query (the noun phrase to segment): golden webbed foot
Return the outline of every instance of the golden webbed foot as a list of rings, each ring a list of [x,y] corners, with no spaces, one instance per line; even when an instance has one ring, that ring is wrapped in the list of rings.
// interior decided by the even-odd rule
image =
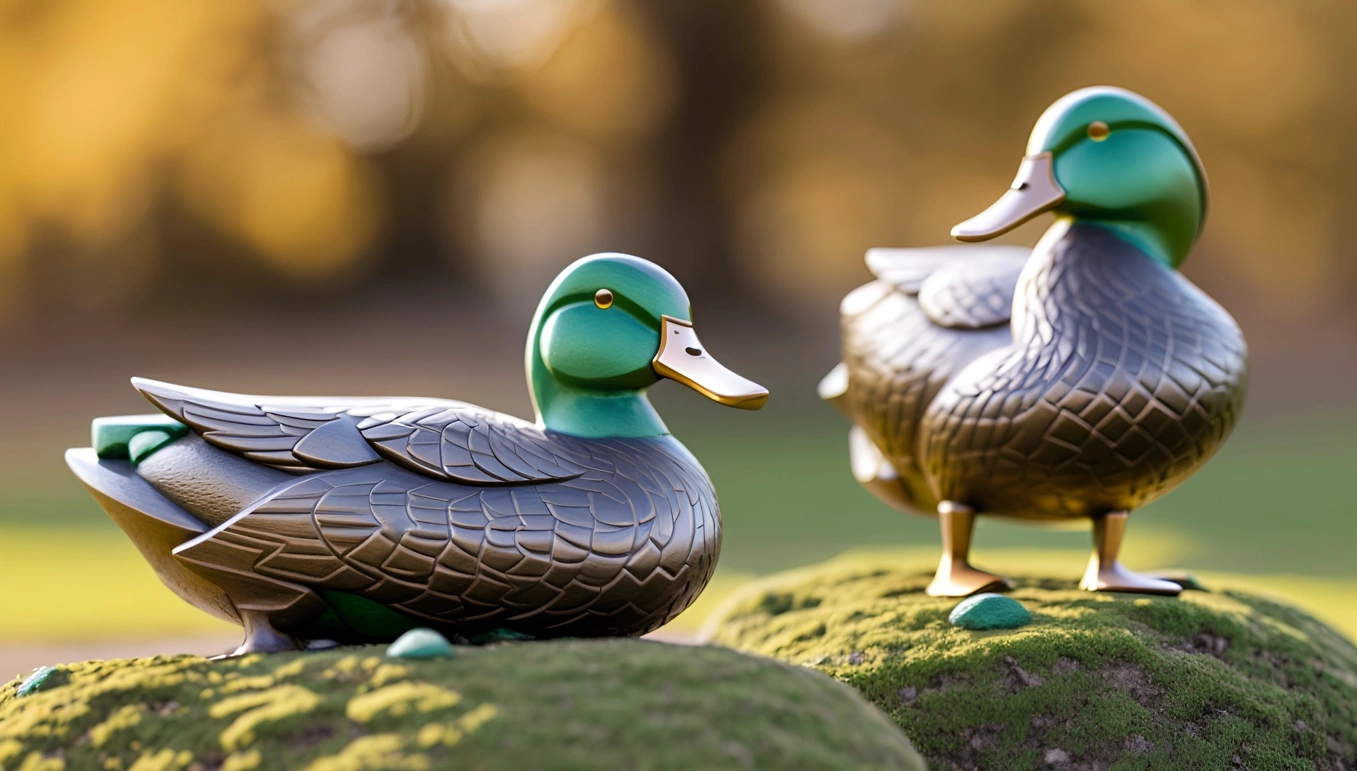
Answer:
[[[1005,591],[1012,588],[1012,583],[1003,577],[976,569],[968,563],[969,548],[973,531],[975,512],[969,507],[953,501],[941,501],[937,507],[943,545],[943,554],[936,574],[926,591],[930,596],[949,597],[961,597],[984,591]]]
[[[1009,579],[977,569],[965,563],[950,563],[945,556],[943,562],[926,590],[928,595],[940,597],[962,597],[981,592],[1009,591],[1014,587]]]
[[[1094,550],[1079,588],[1091,591],[1129,592],[1173,596],[1181,594],[1182,586],[1176,583],[1138,574],[1127,569],[1119,562],[1118,558],[1129,516],[1128,512],[1114,512],[1094,519]]]
[[[1129,570],[1117,561],[1101,568],[1096,557],[1090,560],[1090,564],[1080,584],[1080,588],[1090,591],[1128,592],[1175,596],[1181,593],[1182,587],[1176,583],[1139,574]]]

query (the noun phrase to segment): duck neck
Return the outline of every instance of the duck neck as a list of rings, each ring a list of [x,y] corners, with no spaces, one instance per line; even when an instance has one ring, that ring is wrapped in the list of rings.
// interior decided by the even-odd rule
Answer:
[[[1095,226],[1107,230],[1170,269],[1177,270],[1186,259],[1197,240],[1204,216],[1205,198],[1199,186],[1180,184],[1161,192],[1134,206],[1123,207],[1113,210],[1103,210],[1074,206],[1061,213],[1077,223]]]
[[[1167,267],[1175,270],[1185,259],[1193,244],[1194,238],[1183,238],[1181,233],[1167,232],[1148,222],[1129,220],[1111,220],[1072,218],[1074,223],[1094,226],[1107,230]]]
[[[538,423],[549,430],[586,438],[622,437],[629,438],[650,437],[668,435],[669,431],[648,399],[644,390],[599,390],[562,383],[553,376],[544,363],[533,338],[528,353],[528,382]]]

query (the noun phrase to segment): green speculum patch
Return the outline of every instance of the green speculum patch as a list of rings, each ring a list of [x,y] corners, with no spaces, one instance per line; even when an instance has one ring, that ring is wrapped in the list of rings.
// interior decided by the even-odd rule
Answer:
[[[91,445],[100,459],[128,459],[130,455],[130,446],[139,435],[152,432],[164,435],[167,441],[184,436],[189,432],[187,426],[165,415],[135,415],[127,416],[102,417],[94,420],[91,426]]]

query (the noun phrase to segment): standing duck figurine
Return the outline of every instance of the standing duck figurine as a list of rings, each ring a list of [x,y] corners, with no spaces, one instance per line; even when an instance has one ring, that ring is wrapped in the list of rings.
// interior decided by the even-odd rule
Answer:
[[[174,592],[208,613],[244,625],[245,640],[235,653],[294,649],[309,639],[385,641],[416,625],[468,636],[506,631],[535,637],[637,635],[656,629],[690,605],[712,576],[719,550],[721,521],[716,496],[705,470],[668,431],[644,393],[661,378],[674,379],[725,405],[758,410],[768,391],[724,368],[703,349],[691,322],[689,298],[675,278],[647,260],[607,253],[582,259],[567,268],[547,290],[529,330],[525,368],[538,420],[535,424],[460,402],[433,399],[293,398],[236,395],[137,379],[132,384],[169,417],[102,418],[93,423],[94,447],[68,451],[68,464]]]
[[[1140,95],[1108,86],[1078,90],[1058,100],[1039,118],[1012,187],[987,210],[953,228],[952,236],[967,243],[989,240],[1048,210],[1057,217],[1035,248],[980,246],[870,250],[866,261],[877,280],[852,292],[842,302],[843,361],[821,383],[819,392],[853,419],[849,448],[854,476],[880,498],[902,509],[938,514],[944,554],[928,592],[936,596],[959,596],[1011,586],[1007,580],[968,564],[974,517],[980,514],[1037,521],[1091,519],[1095,549],[1080,587],[1090,590],[1177,595],[1180,585],[1130,572],[1117,560],[1130,513],[1176,487],[1204,464],[1227,438],[1242,411],[1247,373],[1246,345],[1237,324],[1223,308],[1177,272],[1202,231],[1209,197],[1203,166],[1186,134],[1166,112]]]

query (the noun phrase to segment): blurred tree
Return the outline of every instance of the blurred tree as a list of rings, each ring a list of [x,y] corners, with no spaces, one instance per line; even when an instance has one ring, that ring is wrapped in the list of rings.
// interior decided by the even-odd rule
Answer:
[[[1151,96],[1176,115],[1196,140],[1214,181],[1213,220],[1188,273],[1228,294],[1255,302],[1260,316],[1310,325],[1346,310],[1357,287],[1357,270],[1346,257],[1346,211],[1357,202],[1350,134],[1357,108],[1335,95],[1357,64],[1347,39],[1357,27],[1357,11],[1338,0],[1286,5],[1246,2],[1120,4],[983,0],[961,5],[888,0],[765,0],[737,3],[635,0],[201,0],[187,4],[137,0],[3,0],[0,20],[0,319],[133,309],[147,297],[178,298],[199,313],[300,296],[320,305],[341,304],[360,287],[488,287],[501,302],[519,304],[562,263],[591,250],[639,251],[672,267],[703,293],[826,304],[863,277],[860,253],[871,245],[933,243],[1008,182],[1032,118],[1058,94],[1089,83],[1118,83]]]

